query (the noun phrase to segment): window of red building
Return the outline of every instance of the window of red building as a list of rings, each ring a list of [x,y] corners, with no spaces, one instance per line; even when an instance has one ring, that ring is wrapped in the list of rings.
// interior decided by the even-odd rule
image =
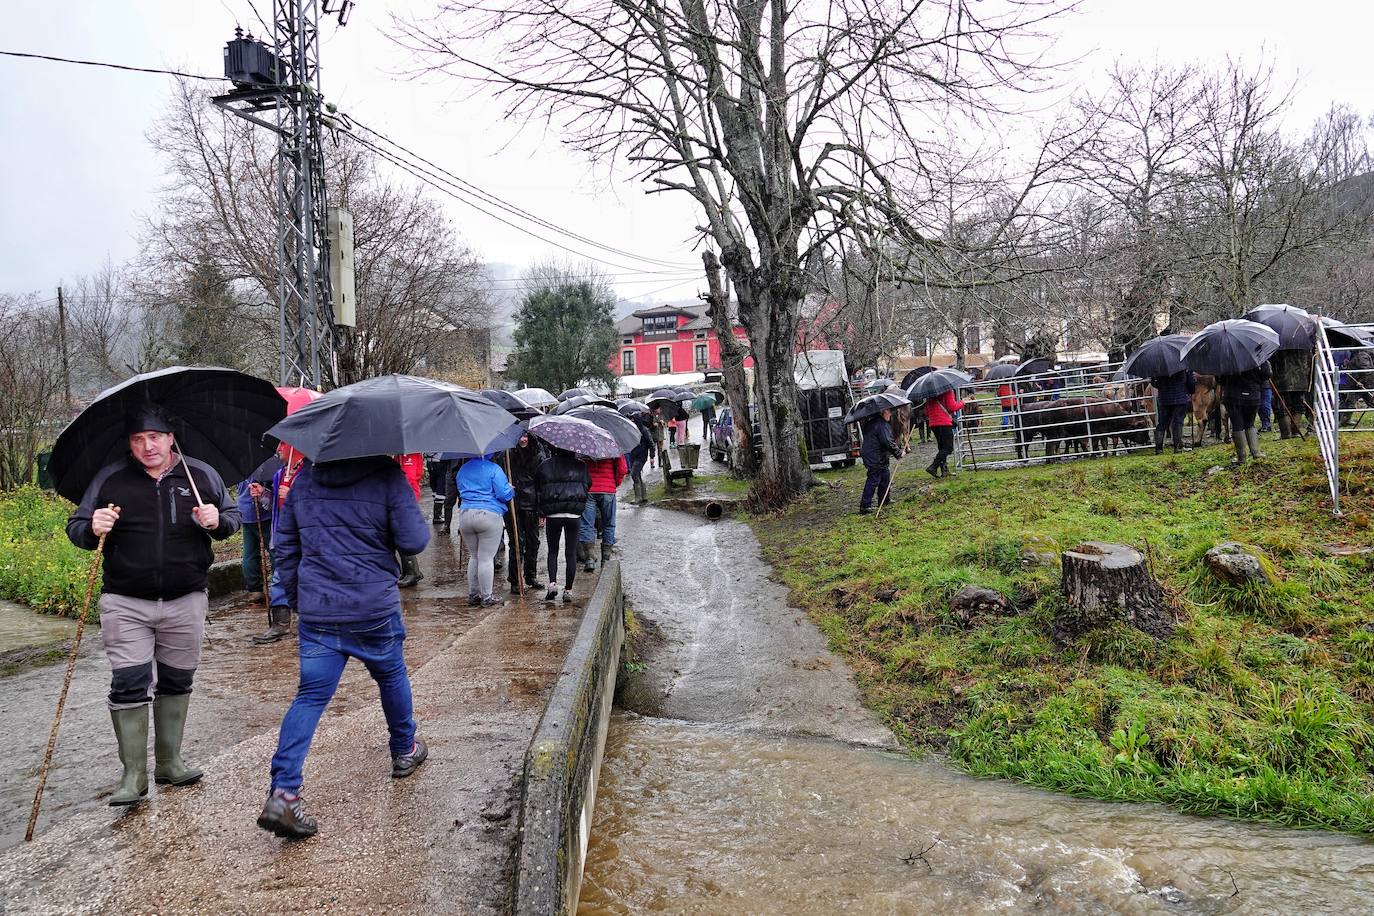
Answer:
[[[709,369],[708,346],[706,343],[697,343],[694,348],[695,352],[695,362],[696,370],[700,372]]]
[[[635,352],[631,349],[622,350],[622,375],[631,375],[635,374]]]
[[[658,374],[668,374],[672,372],[671,363],[671,349],[667,347],[661,347],[658,351]]]

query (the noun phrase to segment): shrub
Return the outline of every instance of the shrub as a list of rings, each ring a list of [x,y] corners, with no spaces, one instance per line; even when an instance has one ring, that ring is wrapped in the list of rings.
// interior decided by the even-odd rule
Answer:
[[[41,612],[75,616],[80,609],[92,554],[74,547],[67,539],[64,529],[71,505],[33,486],[26,486],[0,497],[0,597],[23,603]],[[99,616],[93,599],[89,620]]]

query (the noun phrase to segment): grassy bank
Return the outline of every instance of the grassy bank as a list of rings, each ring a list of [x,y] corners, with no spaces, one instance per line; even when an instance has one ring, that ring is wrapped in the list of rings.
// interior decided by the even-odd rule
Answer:
[[[1270,458],[1240,471],[1206,472],[1229,458],[1229,449],[1210,448],[1176,457],[1147,455],[1008,471],[969,473],[936,484],[915,467],[896,474],[897,503],[877,518],[855,515],[862,468],[835,476],[787,513],[753,519],[771,561],[795,595],[857,672],[867,699],[912,747],[936,747],[971,773],[1017,779],[1039,787],[1104,799],[1161,801],[1186,811],[1374,833],[1374,553],[1345,553],[1374,544],[1374,441],[1341,443],[1350,471],[1344,518],[1332,517],[1314,442],[1268,443]],[[1060,644],[1049,634],[1062,600],[1055,555],[1087,539],[1126,543],[1148,551],[1158,577],[1177,598],[1183,621],[1166,642],[1118,624]],[[1215,581],[1201,559],[1206,550],[1224,539],[1257,546],[1271,559],[1278,583],[1237,589]],[[987,586],[1012,599],[1012,612],[966,621],[950,611],[949,598],[966,584]]]
[[[16,601],[44,613],[77,616],[83,600],[92,553],[74,547],[67,538],[65,528],[73,504],[33,485],[0,495],[0,598]],[[215,560],[235,559],[241,555],[242,546],[241,533],[214,543]],[[97,619],[99,613],[93,600],[88,619]],[[98,597],[100,583],[97,577],[96,592]]]

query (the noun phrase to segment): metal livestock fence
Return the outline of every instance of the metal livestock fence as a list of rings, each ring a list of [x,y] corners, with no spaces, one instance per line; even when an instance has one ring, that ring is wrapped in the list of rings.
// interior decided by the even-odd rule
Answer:
[[[1338,328],[1331,328],[1319,321],[1313,391],[1314,418],[1313,423],[1323,461],[1334,514],[1341,515],[1341,493],[1340,440],[1343,435],[1374,432],[1374,324],[1348,325]]]
[[[1153,390],[1146,380],[1120,377],[1121,362],[1062,368],[1030,375],[978,381],[961,393],[964,405],[957,431],[956,451],[959,468],[972,470],[1006,468],[1067,459],[1129,453],[1153,446],[1154,410]]]

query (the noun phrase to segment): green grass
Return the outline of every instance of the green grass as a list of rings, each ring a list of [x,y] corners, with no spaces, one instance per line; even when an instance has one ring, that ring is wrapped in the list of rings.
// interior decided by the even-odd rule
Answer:
[[[913,748],[936,747],[972,774],[1012,778],[1047,789],[1096,798],[1163,802],[1188,811],[1374,834],[1374,554],[1332,556],[1323,547],[1369,546],[1374,443],[1351,438],[1341,444],[1349,482],[1344,517],[1333,517],[1313,442],[1268,442],[1270,458],[1239,471],[1205,472],[1228,461],[1229,449],[1210,448],[1176,457],[1147,455],[1005,471],[966,473],[936,484],[918,470],[899,470],[894,484],[899,500],[876,519],[855,514],[862,468],[825,476],[839,488],[819,488],[786,512],[752,519],[779,574],[859,677],[866,698]],[[1049,634],[1062,600],[1057,566],[1028,556],[1066,549],[1086,540],[1120,542],[1148,551],[1157,575],[1183,611],[1175,636],[1162,642],[1119,623],[1060,644]],[[1236,589],[1216,582],[1202,562],[1204,551],[1226,539],[1262,548],[1278,581],[1270,586]],[[948,597],[967,583],[998,589],[1016,606],[1009,616],[961,621],[948,610]]]
[[[74,547],[66,538],[65,527],[71,504],[32,485],[0,495],[0,597],[24,603],[41,612],[77,616],[83,600],[91,553]],[[96,619],[99,613],[93,607],[88,619]]]

